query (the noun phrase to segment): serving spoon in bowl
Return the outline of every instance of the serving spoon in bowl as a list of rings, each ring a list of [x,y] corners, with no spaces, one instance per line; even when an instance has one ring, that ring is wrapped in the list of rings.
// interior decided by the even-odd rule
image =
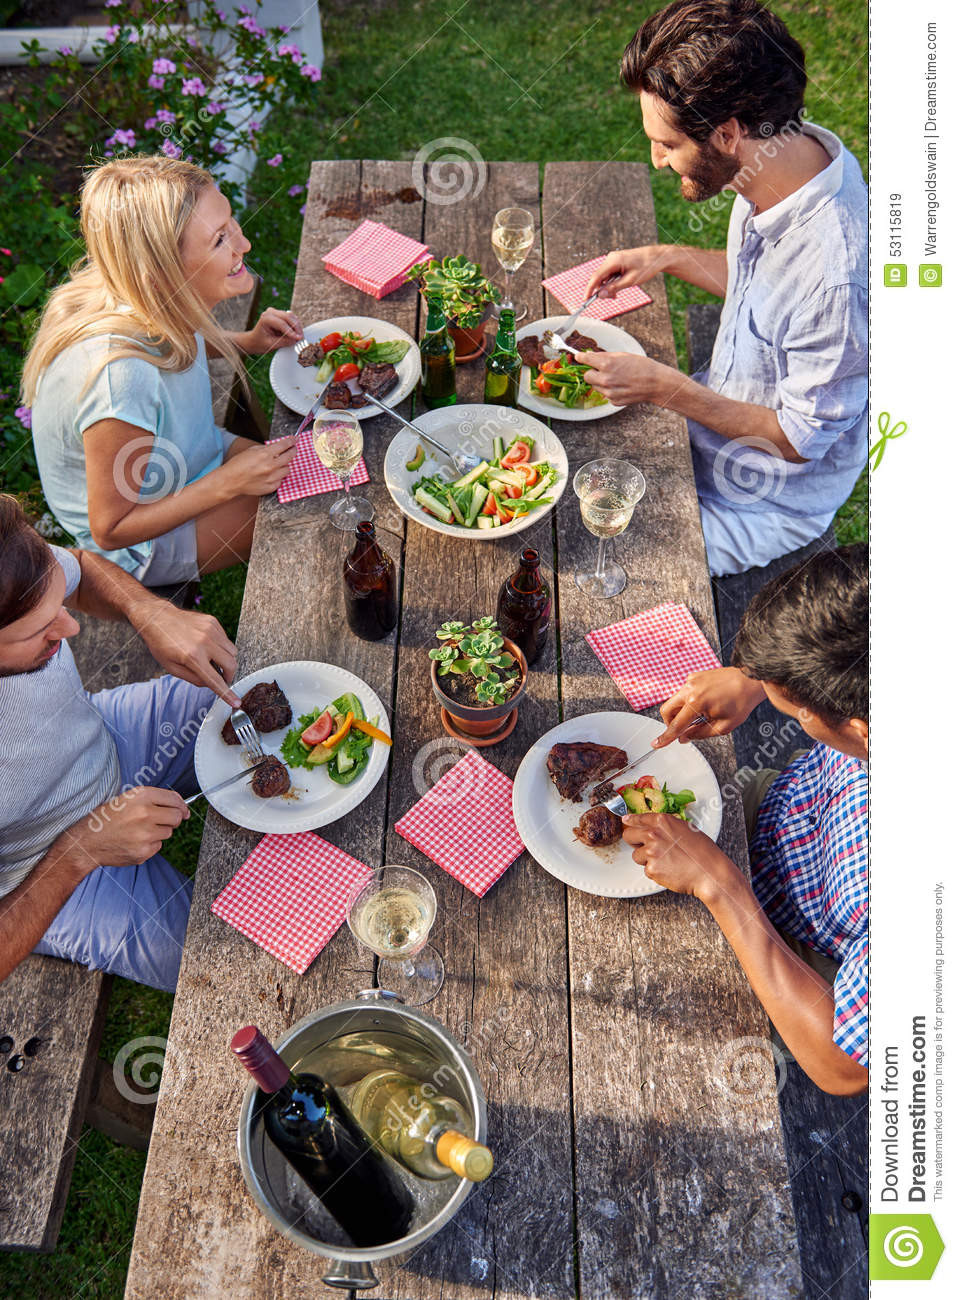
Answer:
[[[394,408],[388,406],[368,392],[364,392],[365,399],[378,407],[384,413],[391,416],[421,439],[437,450],[451,461],[460,476],[470,472],[483,462],[481,457],[449,448],[434,438],[417,425],[407,420],[396,412]]]

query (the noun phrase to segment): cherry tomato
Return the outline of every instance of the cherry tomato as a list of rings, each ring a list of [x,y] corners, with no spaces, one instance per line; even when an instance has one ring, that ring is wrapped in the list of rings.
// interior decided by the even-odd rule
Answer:
[[[490,492],[487,497],[481,511],[482,515],[495,516],[497,512],[497,502],[494,494]]]
[[[341,346],[342,340],[342,335],[337,332],[333,332],[323,337],[320,341],[320,345],[324,353],[328,353]]]
[[[655,778],[651,776],[642,776],[633,784],[640,789],[648,789],[655,788]]]
[[[327,710],[302,733],[301,740],[304,745],[308,747],[322,743],[329,737],[334,728],[332,713]]]
[[[335,382],[343,382],[356,377],[360,372],[360,367],[356,364],[352,362],[348,362],[339,366],[336,370],[333,377]]]
[[[534,466],[524,463],[520,463],[514,467],[515,472],[519,473],[523,478],[526,486],[533,486],[536,482],[538,478],[538,471]]]
[[[353,354],[366,352],[372,345],[374,340],[371,338],[351,337],[346,339],[346,345]]]
[[[504,487],[504,494],[511,499],[518,499],[522,494],[522,489],[517,486],[507,484]]]
[[[553,373],[561,369],[563,363],[557,359],[546,361],[540,368],[540,372]]]
[[[518,464],[529,460],[530,456],[530,449],[527,443],[520,441],[508,450],[501,460],[500,464],[506,468],[513,468]]]
[[[537,389],[541,394],[546,395],[550,393],[552,386],[544,375],[539,374],[534,382]],[[510,463],[504,458],[502,464],[505,466]]]
[[[497,513],[498,517],[503,524],[511,522],[514,517],[514,512],[505,508],[500,505],[497,509]]]

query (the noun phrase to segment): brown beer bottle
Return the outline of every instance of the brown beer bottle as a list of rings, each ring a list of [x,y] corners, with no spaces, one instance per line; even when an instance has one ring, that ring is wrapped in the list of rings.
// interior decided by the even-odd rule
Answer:
[[[371,641],[382,639],[395,627],[398,619],[397,577],[393,560],[377,541],[372,521],[362,521],[356,527],[356,545],[344,562],[344,590],[347,621],[352,632],[360,638]]]
[[[540,574],[540,556],[535,548],[528,546],[519,553],[519,569],[503,584],[498,598],[496,618],[502,634],[516,643],[522,650],[528,663],[533,663],[539,656],[545,644],[550,623],[552,599],[549,587]]]

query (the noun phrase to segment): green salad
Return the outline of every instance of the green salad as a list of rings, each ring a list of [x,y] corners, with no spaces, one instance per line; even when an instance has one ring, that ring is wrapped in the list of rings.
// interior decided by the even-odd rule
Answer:
[[[556,402],[568,408],[584,409],[607,404],[607,399],[597,390],[585,382],[584,376],[591,367],[583,363],[577,363],[564,356],[558,359],[545,362],[541,368],[530,367],[530,392],[537,397]]]
[[[548,491],[559,479],[559,470],[548,461],[534,459],[536,444],[530,435],[518,435],[506,446],[502,437],[494,438],[493,457],[451,483],[440,474],[424,475],[414,483],[411,490],[416,501],[425,512],[447,524],[472,529],[486,530],[500,527],[554,501]],[[425,460],[421,446],[406,466],[412,473]]]
[[[332,781],[341,785],[349,784],[359,776],[368,764],[373,738],[351,726],[342,739],[330,747],[322,743],[304,744],[302,735],[328,714],[331,725],[327,733],[331,738],[344,724],[349,714],[359,721],[366,721],[362,704],[354,694],[347,692],[323,708],[317,707],[309,713],[300,716],[297,725],[289,729],[281,745],[281,755],[289,768],[323,765]]]

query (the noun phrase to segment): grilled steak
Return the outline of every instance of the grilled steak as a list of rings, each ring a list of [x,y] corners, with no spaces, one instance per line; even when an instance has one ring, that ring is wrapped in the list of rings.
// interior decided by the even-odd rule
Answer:
[[[307,345],[297,356],[297,360],[300,365],[308,368],[313,367],[321,363],[325,355],[322,346],[318,341]]]
[[[569,346],[578,351],[605,351],[597,343],[595,339],[580,333],[575,329],[565,340]]]
[[[612,782],[605,782],[595,787],[590,796],[590,805],[593,806],[604,803],[615,795],[616,791]]]
[[[248,715],[258,732],[263,733],[275,730],[290,724],[292,717],[291,708],[285,695],[274,680],[270,683],[259,683],[250,689],[242,699],[241,706]],[[224,741],[231,746],[240,744],[230,719],[224,724],[221,734]]]
[[[517,342],[517,349],[524,364],[532,368],[540,368],[547,359],[540,339],[535,335],[531,335]]]
[[[547,759],[547,769],[560,795],[575,802],[580,801],[582,790],[589,782],[597,781],[626,764],[628,760],[625,751],[617,747],[588,742],[574,742],[553,744]]]
[[[368,404],[365,396],[361,393],[357,394],[352,394],[351,399],[350,406],[355,409],[362,408]]]
[[[343,382],[334,382],[329,385],[325,392],[324,404],[327,409],[349,409],[352,403],[352,393],[347,383]]]
[[[368,392],[381,400],[392,388],[398,380],[398,376],[395,366],[389,363],[370,363],[363,368],[358,379],[359,386],[364,392]]]
[[[577,827],[574,828],[574,836],[589,848],[607,847],[616,843],[622,836],[623,825],[621,819],[602,805],[588,809],[582,816]]]
[[[288,771],[284,763],[277,756],[269,756],[268,760],[255,772],[251,785],[252,792],[262,798],[270,798],[284,794],[289,790],[291,782]]]

